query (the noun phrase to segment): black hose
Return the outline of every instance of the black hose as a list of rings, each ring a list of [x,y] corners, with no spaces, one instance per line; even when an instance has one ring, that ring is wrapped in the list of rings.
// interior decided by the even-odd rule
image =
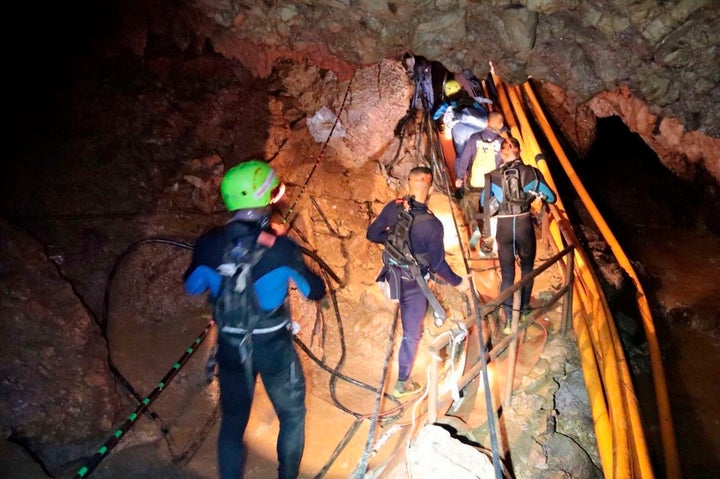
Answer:
[[[490,389],[488,386],[483,388],[485,398],[488,420],[488,426],[490,435],[493,464],[495,472],[496,479],[501,479],[502,473],[500,468],[501,462],[499,455],[499,451],[497,433],[495,429],[494,411]],[[480,303],[479,298],[473,286],[471,292],[475,314],[475,319],[479,334],[478,334],[480,350],[481,369],[483,384],[490,385],[487,369],[487,350],[484,338],[483,329],[483,318],[479,315],[480,307]],[[450,197],[449,182],[447,176],[447,165],[442,154],[443,162],[443,167],[440,166],[437,156],[433,155],[432,157],[434,165],[440,172],[440,176],[444,181],[448,198]],[[437,132],[432,123],[427,121],[429,129],[428,135],[437,137]],[[468,261],[463,250],[463,258],[467,269],[470,270]],[[459,233],[458,225],[453,214],[453,221],[457,232]],[[442,153],[441,149],[435,148],[436,153]]]
[[[129,381],[119,370],[112,359],[109,350],[110,343],[107,334],[107,327],[109,312],[109,305],[111,288],[113,280],[121,264],[128,255],[144,244],[153,243],[167,244],[193,250],[191,245],[173,240],[161,238],[146,238],[135,242],[130,245],[117,257],[113,265],[106,281],[104,294],[101,320],[99,326],[103,337],[108,347],[108,365],[110,370],[114,376],[131,395],[137,403],[141,403],[143,398]],[[147,407],[142,411],[154,420],[160,419],[158,415]]]
[[[357,418],[350,427],[342,439],[338,444],[333,452],[319,472],[314,477],[314,479],[319,479],[323,478],[339,455],[349,442],[359,428],[363,421],[363,418]]]
[[[211,328],[213,323],[209,322],[203,331],[185,351],[181,357],[176,361],[150,394],[141,400],[140,404],[121,426],[116,429],[113,433],[82,468],[79,469],[74,477],[76,479],[81,479],[87,477],[119,442],[135,423],[137,419],[161,393],[172,380],[179,371],[187,362],[207,336]]]
[[[353,474],[353,477],[360,478],[364,477],[371,452],[375,434],[375,430],[380,412],[381,399],[381,395],[377,395],[373,416],[371,422],[366,445],[361,460]],[[388,350],[383,367],[382,377],[380,383],[381,387],[385,384],[390,364],[390,360],[392,353],[394,338],[399,318],[399,305],[396,305],[395,307],[392,325],[389,337]]]

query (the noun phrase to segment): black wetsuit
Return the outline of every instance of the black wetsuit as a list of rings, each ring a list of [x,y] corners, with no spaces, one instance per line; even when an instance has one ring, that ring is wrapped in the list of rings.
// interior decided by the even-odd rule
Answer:
[[[533,270],[536,251],[536,240],[533,222],[530,211],[530,202],[518,212],[513,213],[503,191],[503,172],[509,168],[517,168],[520,174],[520,182],[525,193],[533,192],[543,196],[546,202],[554,203],[556,199],[554,193],[546,183],[542,174],[537,168],[525,164],[519,159],[502,165],[502,166],[490,173],[491,185],[490,195],[495,196],[499,203],[496,238],[502,277],[500,291],[504,291],[513,285],[515,281],[515,256],[519,257],[520,261],[521,276],[525,276]],[[530,300],[533,283],[531,280],[521,290],[521,310],[527,310]],[[506,320],[510,321],[512,310],[512,297],[502,304]],[[485,194],[481,193],[480,197],[482,206],[484,206]],[[536,196],[532,195],[531,200]]]

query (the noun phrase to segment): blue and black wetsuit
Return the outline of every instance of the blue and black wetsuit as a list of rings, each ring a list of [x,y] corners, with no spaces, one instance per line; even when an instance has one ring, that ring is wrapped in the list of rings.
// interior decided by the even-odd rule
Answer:
[[[527,276],[533,269],[536,252],[536,239],[533,222],[530,212],[530,200],[520,213],[511,213],[509,203],[504,196],[503,185],[503,172],[509,168],[517,168],[520,175],[520,181],[523,191],[527,193],[534,192],[530,199],[534,199],[535,195],[540,195],[549,203],[554,203],[556,198],[554,193],[547,184],[542,174],[538,169],[524,163],[519,158],[504,165],[490,173],[491,187],[490,195],[494,196],[499,204],[496,238],[501,272],[501,292],[509,288],[514,284],[515,276],[515,256],[520,257],[521,277]],[[533,281],[529,281],[521,290],[521,310],[527,310],[531,297]],[[512,296],[503,305],[506,321],[511,320],[512,306]],[[480,196],[480,204],[484,207],[485,195],[483,191]]]
[[[399,365],[398,380],[405,381],[410,376],[423,330],[423,320],[428,308],[428,300],[415,279],[409,276],[406,270],[396,266],[384,265],[376,281],[388,281],[392,298],[399,301],[403,335],[398,358]],[[411,210],[415,219],[410,230],[410,238],[412,253],[417,257],[425,257],[429,266],[421,273],[425,275],[432,272],[455,287],[461,283],[462,278],[455,273],[445,259],[444,240],[444,231],[442,223],[428,209],[426,205],[412,200]],[[389,202],[368,228],[366,238],[372,242],[383,244],[396,220],[400,209],[404,207],[403,199]]]
[[[195,295],[210,289],[211,301],[219,286],[220,279],[213,276],[215,270],[223,261],[223,252],[228,242],[242,236],[261,237],[260,243],[269,248],[253,268],[254,288],[262,310],[268,312],[268,316],[260,320],[256,329],[271,329],[269,333],[253,334],[252,365],[253,382],[259,373],[278,417],[280,426],[277,442],[278,478],[297,478],[304,447],[305,413],[305,381],[299,358],[293,344],[289,309],[286,304],[290,279],[302,294],[312,300],[321,300],[325,294],[325,286],[321,278],[307,267],[297,244],[291,238],[263,233],[257,223],[234,221],[223,227],[212,230],[197,239],[191,264],[185,275],[186,290]],[[249,386],[238,348],[231,345],[219,334],[217,356],[218,362],[222,419],[218,442],[218,458],[220,477],[224,479],[241,477],[244,452],[243,438],[251,410],[253,392]]]

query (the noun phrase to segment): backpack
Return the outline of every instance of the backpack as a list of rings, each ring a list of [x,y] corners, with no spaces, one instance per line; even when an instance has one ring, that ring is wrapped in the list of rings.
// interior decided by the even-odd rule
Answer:
[[[220,288],[213,305],[213,318],[217,325],[219,334],[230,343],[239,347],[240,353],[244,356],[241,346],[250,342],[252,332],[261,320],[269,314],[262,310],[258,299],[253,287],[254,281],[252,269],[258,262],[268,249],[257,242],[256,235],[248,235],[230,242],[223,253],[223,263],[216,268],[221,277]]]
[[[525,192],[521,180],[521,171],[516,167],[509,167],[502,171],[503,202],[507,214],[519,214],[529,211],[530,204],[535,197],[535,195]],[[539,183],[536,180],[536,185]]]
[[[471,188],[483,188],[485,185],[485,174],[495,169],[496,167],[496,153],[494,141],[477,140],[477,150],[471,166],[469,179],[468,183]]]
[[[425,254],[413,254],[410,236],[410,232],[413,224],[433,218],[433,214],[428,209],[417,209],[413,210],[412,205],[414,200],[412,196],[406,196],[398,202],[398,216],[384,243],[384,249],[382,257],[385,265],[399,267],[410,274],[410,277],[416,281],[432,309],[437,324],[442,324],[446,317],[446,312],[435,296],[430,290],[423,274],[429,267],[429,257]],[[406,209],[404,205],[411,206]]]
[[[410,236],[410,231],[414,222],[431,218],[432,214],[426,211],[413,213],[412,209],[406,209],[403,204],[405,202],[412,203],[412,199],[405,197],[400,204],[398,215],[394,224],[389,232],[384,244],[383,261],[386,265],[397,266],[413,271],[418,266],[420,270],[425,269],[429,266],[429,260],[422,255],[415,255],[412,251]]]

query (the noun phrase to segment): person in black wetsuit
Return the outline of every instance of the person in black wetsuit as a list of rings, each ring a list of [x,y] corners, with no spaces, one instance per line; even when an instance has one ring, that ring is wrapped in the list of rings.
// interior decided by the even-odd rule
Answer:
[[[520,144],[516,138],[511,137],[502,142],[500,148],[503,164],[498,168],[490,173],[490,196],[495,198],[499,205],[496,215],[497,219],[496,239],[501,272],[501,292],[512,286],[515,280],[515,258],[519,256],[521,273],[523,277],[533,270],[536,251],[536,239],[533,220],[531,216],[530,205],[534,199],[539,197],[549,203],[554,203],[556,199],[555,194],[546,183],[542,174],[537,168],[524,164],[520,156]],[[509,176],[505,174],[510,170],[519,172],[519,195],[514,195],[503,187]],[[529,281],[521,290],[521,313],[528,312],[533,282]],[[504,302],[503,307],[505,318],[505,333],[509,332],[509,323],[512,312],[512,297]],[[480,204],[486,208],[484,191],[480,196]],[[485,237],[482,241],[491,245],[492,238]]]
[[[428,267],[421,272],[425,277],[431,272],[439,276],[450,284],[464,290],[469,289],[469,280],[456,274],[445,259],[444,240],[444,229],[440,220],[429,211],[426,202],[432,190],[432,172],[428,167],[420,166],[412,169],[409,174],[408,183],[410,196],[406,199],[394,200],[386,204],[379,215],[368,228],[366,235],[367,239],[376,243],[383,244],[396,220],[400,208],[409,208],[415,219],[410,230],[410,242],[413,255],[417,257],[425,257]],[[399,267],[385,264],[376,281],[388,281],[391,299],[399,301],[403,335],[398,358],[399,367],[398,378],[393,393],[397,398],[417,393],[422,390],[422,385],[409,379],[416,356],[423,329],[423,322],[428,306],[428,299],[415,278],[408,276],[407,271]]]
[[[247,425],[253,400],[253,386],[259,373],[280,423],[277,447],[279,478],[297,478],[304,449],[305,429],[305,381],[299,358],[293,344],[293,326],[287,301],[288,287],[291,280],[302,294],[310,300],[321,300],[325,295],[325,286],[321,278],[307,267],[297,244],[286,236],[276,236],[270,227],[271,204],[282,196],[283,187],[272,168],[265,162],[253,160],[238,165],[228,170],[221,183],[221,194],[228,210],[236,213],[228,224],[205,233],[196,242],[191,263],[185,274],[185,286],[188,293],[195,295],[209,292],[213,305],[221,289],[221,272],[227,245],[255,244],[266,249],[251,269],[254,290],[261,310],[260,319],[250,333],[252,346],[249,350],[250,360],[243,354],[243,350],[224,329],[218,332],[217,360],[222,417],[218,443],[219,476],[223,479],[236,479],[242,476],[244,457],[243,435]]]

